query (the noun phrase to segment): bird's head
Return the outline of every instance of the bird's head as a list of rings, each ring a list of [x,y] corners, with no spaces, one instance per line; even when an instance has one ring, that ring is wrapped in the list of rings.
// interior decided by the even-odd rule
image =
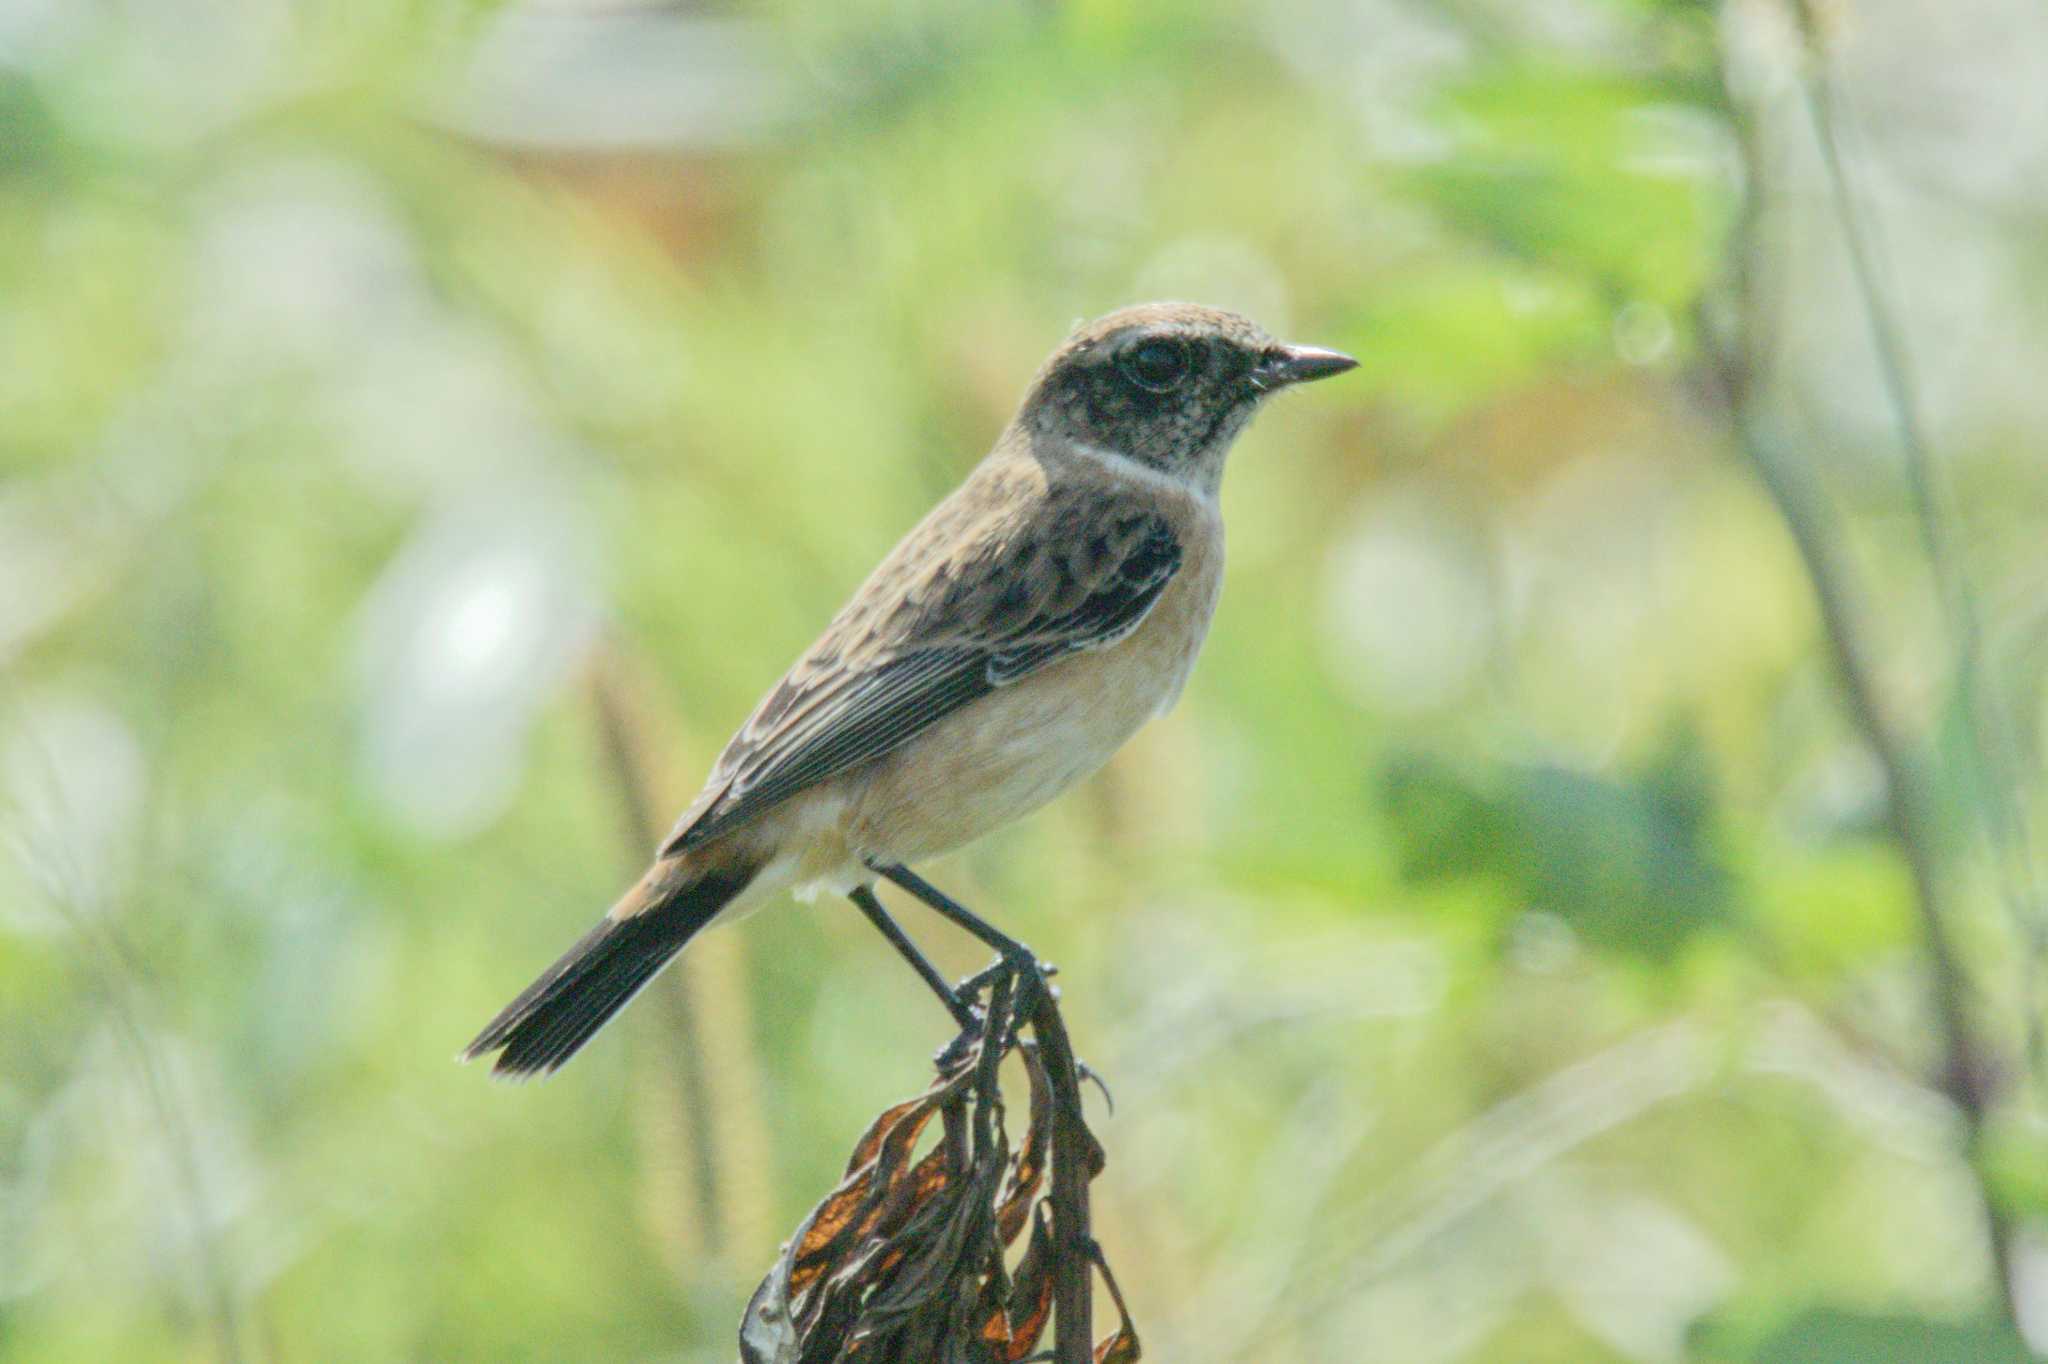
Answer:
[[[1279,342],[1250,320],[1233,312],[1187,303],[1154,303],[1125,308],[1079,328],[1047,359],[1025,399],[1017,422],[1036,448],[1050,451],[1077,444],[1108,452],[1211,489],[1219,482],[1225,454],[1263,399],[1284,387],[1349,371],[1357,362],[1340,352]]]

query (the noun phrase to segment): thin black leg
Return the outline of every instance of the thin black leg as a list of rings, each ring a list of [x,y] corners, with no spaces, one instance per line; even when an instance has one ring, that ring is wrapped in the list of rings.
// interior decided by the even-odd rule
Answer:
[[[1050,989],[1049,978],[1055,971],[1051,965],[1039,962],[1029,948],[1002,932],[902,864],[869,864],[873,871],[891,881],[999,953],[1001,961],[960,983],[956,990],[942,990],[954,1000],[971,999],[1001,974],[1012,973],[1019,993],[1027,989]],[[876,925],[909,956],[917,950],[876,903],[870,918],[880,915]],[[1076,1058],[1077,1073],[1095,1082],[1114,1111],[1114,1101],[1100,1076]],[[911,959],[935,990],[944,988],[934,969],[919,955]],[[961,1034],[954,1045],[959,1046],[967,1040],[969,1024],[963,1020]]]
[[[1034,975],[1040,974],[1039,965],[1030,949],[1005,934],[904,866],[893,864],[874,867],[879,874],[895,883],[930,907],[998,952],[1013,966],[1022,966]]]
[[[849,897],[873,925],[939,998],[963,1031],[976,1026],[977,1021],[973,1012],[883,906],[870,887],[862,885],[849,892]]]

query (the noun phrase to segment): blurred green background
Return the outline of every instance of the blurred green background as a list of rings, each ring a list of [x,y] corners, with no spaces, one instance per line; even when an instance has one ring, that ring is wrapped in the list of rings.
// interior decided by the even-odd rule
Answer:
[[[1096,1215],[1153,1359],[1206,1362],[2022,1360],[2013,1320],[2048,1342],[2048,1132],[2031,1061],[2043,919],[2032,858],[2047,652],[2048,12],[2024,0],[1837,0],[1811,37],[1777,1],[1558,0],[732,4],[414,0],[0,0],[0,1360],[727,1360],[744,1298],[875,1110],[922,1087],[944,1018],[846,905],[771,910],[721,932],[555,1081],[511,1089],[449,1058],[608,903],[645,855],[631,782],[667,821],[739,718],[880,555],[986,449],[1037,363],[1075,320],[1148,297],[1194,297],[1362,357],[1361,372],[1274,405],[1243,442],[1225,490],[1233,562],[1218,622],[1186,701],[1085,788],[932,874],[1058,962],[1079,1046],[1117,1091]],[[1752,457],[1794,472],[1852,589],[1867,670],[1928,801],[1920,826],[1980,1063],[1956,1076],[1918,897],[1797,551]],[[1923,426],[1946,569],[1936,571],[1870,324],[1873,297],[1892,315]],[[1831,112],[1872,271],[1859,281],[1813,114]],[[908,905],[904,919],[955,972],[980,954]]]

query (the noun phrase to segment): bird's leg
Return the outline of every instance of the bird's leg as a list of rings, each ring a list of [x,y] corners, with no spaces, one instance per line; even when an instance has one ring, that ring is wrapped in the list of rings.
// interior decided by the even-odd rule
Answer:
[[[972,999],[996,977],[1006,972],[1015,973],[1020,998],[1027,989],[1051,989],[1049,978],[1057,972],[1052,964],[1038,961],[1029,948],[1006,935],[899,863],[872,868],[998,952],[1001,960],[958,984],[956,998]],[[1102,1076],[1076,1057],[1077,1075],[1096,1084],[1113,1112],[1115,1103]]]
[[[849,892],[849,897],[873,925],[939,998],[964,1033],[976,1027],[978,1022],[972,1007],[948,983],[915,943],[886,910],[869,886],[861,885]]]
[[[1005,966],[1024,975],[1041,979],[1050,973],[1049,969],[1038,961],[1029,948],[1008,936],[901,864],[875,866],[876,871],[993,949],[1002,957]]]

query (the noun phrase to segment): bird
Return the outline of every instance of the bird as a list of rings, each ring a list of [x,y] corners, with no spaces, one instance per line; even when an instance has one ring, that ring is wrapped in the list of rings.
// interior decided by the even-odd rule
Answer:
[[[588,932],[497,1015],[461,1053],[466,1061],[494,1054],[499,1077],[545,1076],[567,1062],[706,926],[783,891],[846,895],[967,1027],[973,1014],[875,897],[879,879],[896,884],[993,948],[1002,961],[1037,966],[1028,949],[912,871],[910,865],[958,848],[1036,809],[1100,767],[1143,725],[1179,699],[1217,608],[1225,553],[1219,493],[1227,452],[1263,403],[1278,391],[1352,370],[1358,362],[1339,351],[1280,342],[1241,314],[1186,302],[1126,307],[1076,328],[1042,365],[989,454],[897,544],[740,727],[644,873]]]

